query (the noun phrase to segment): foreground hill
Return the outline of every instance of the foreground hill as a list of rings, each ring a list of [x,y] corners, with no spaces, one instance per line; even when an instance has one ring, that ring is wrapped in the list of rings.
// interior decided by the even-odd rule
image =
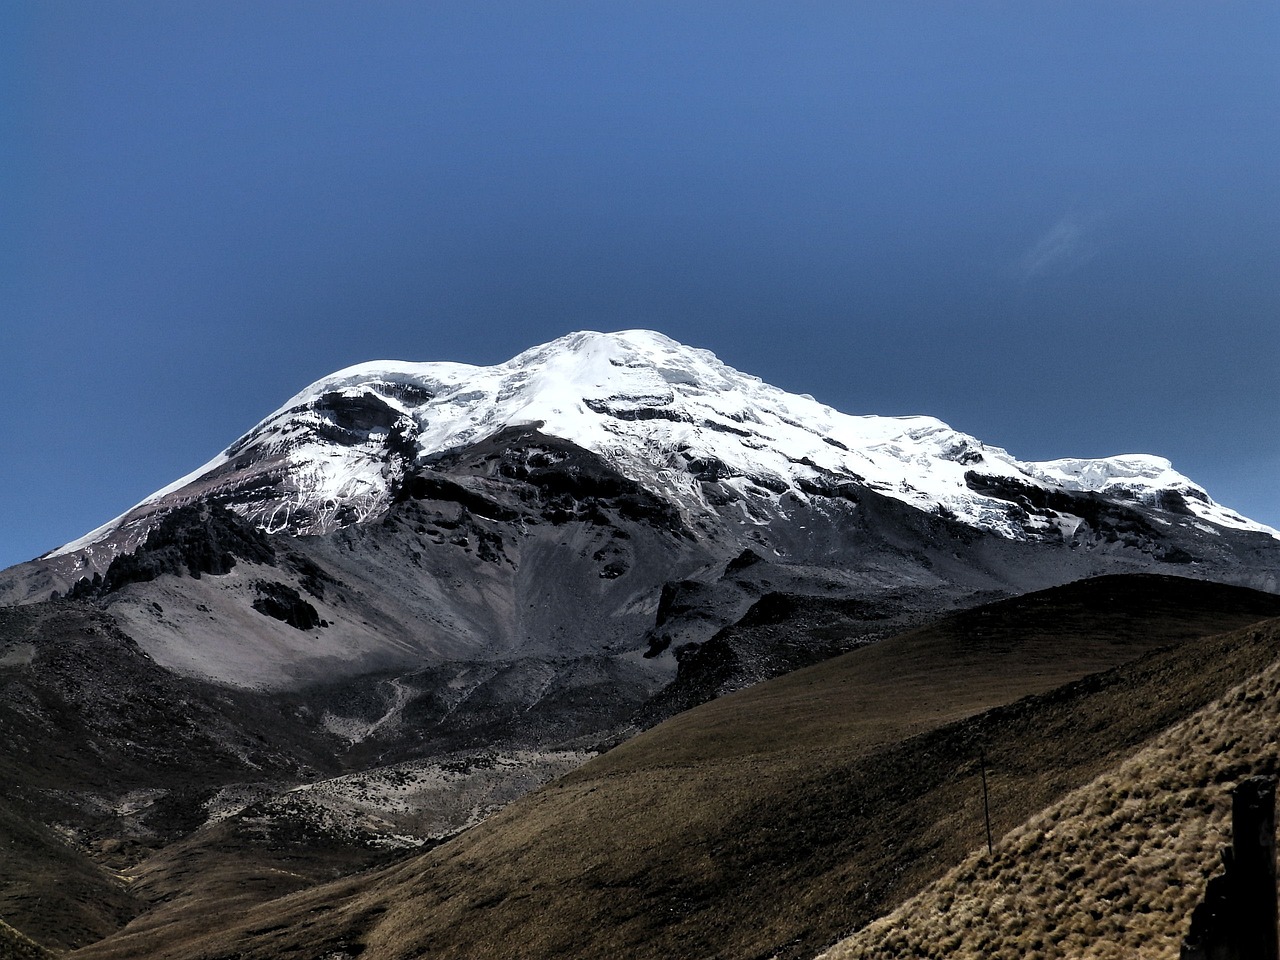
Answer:
[[[0,960],[51,960],[53,955],[0,920]]]
[[[1138,751],[1144,743],[1269,664],[1276,654],[1275,625],[1223,633],[1280,613],[1280,597],[1170,577],[1102,578],[986,606],[706,704],[640,735],[437,849],[396,865],[260,904],[200,899],[198,876],[188,897],[157,905],[118,935],[75,954],[86,958],[167,957],[720,957],[806,957],[903,902],[965,858],[983,838],[978,755],[987,752],[998,836]],[[173,871],[162,850],[142,871]]]
[[[299,713],[306,704],[192,681],[158,667],[106,614],[85,604],[59,603],[0,609],[0,737],[4,770],[0,788],[0,917],[45,945],[64,949],[105,937],[148,906],[129,890],[128,869],[147,851],[176,840],[205,821],[204,802],[230,781],[295,782],[329,776],[341,770],[341,741]]]
[[[822,955],[822,960],[889,960],[906,956],[934,958],[1018,958],[1037,956],[1090,960],[1108,958],[1175,960],[1209,876],[1221,873],[1221,850],[1231,845],[1231,788],[1250,776],[1280,774],[1275,741],[1280,724],[1280,629],[1274,621],[1221,639],[1204,652],[1269,664],[1160,734],[1134,754],[999,838],[990,857],[981,849],[885,917],[875,921]]]

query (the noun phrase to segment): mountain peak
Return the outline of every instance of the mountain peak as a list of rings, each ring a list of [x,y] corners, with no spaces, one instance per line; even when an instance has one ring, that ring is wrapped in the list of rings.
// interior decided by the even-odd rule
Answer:
[[[1081,520],[1047,505],[1062,495],[1106,496],[1145,508],[1157,506],[1214,526],[1280,535],[1225,509],[1162,457],[1141,455],[1024,463],[932,417],[853,416],[731,368],[709,351],[686,346],[654,330],[573,332],[492,367],[448,362],[372,361],[345,368],[308,386],[208,464],[154,494],[126,515],[51,554],[72,554],[129,528],[131,541],[144,534],[156,512],[202,497],[220,501],[268,531],[317,535],[385,512],[406,474],[426,468],[442,454],[468,447],[513,426],[534,425],[544,434],[575,443],[690,516],[722,512],[729,503],[738,523],[754,523],[762,503],[778,504],[784,495],[803,500],[837,488],[856,486],[1012,539],[1073,536]]]

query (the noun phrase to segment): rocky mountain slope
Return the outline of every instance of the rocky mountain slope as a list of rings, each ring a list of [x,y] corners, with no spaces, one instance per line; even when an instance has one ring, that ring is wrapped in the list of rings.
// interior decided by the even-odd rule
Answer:
[[[530,790],[653,725],[714,698],[924,625],[950,612],[1088,577],[1121,573],[1169,574],[1276,591],[1280,582],[1280,536],[1226,509],[1156,456],[1025,463],[929,418],[852,417],[773,387],[655,333],[573,334],[494,367],[383,362],[353,367],[311,385],[205,466],[79,540],[0,576],[0,732],[11,777],[0,788],[0,839],[23,853],[0,877],[0,916],[48,947],[84,946],[161,903],[256,903],[442,844]]]
[[[936,610],[1106,572],[1159,571],[1280,590],[1280,535],[1214,503],[1205,491],[1154,455],[1026,463],[928,417],[847,416],[804,396],[789,394],[654,332],[573,333],[490,368],[450,363],[375,362],[352,367],[312,384],[203,467],[153,495],[121,517],[44,557],[0,573],[0,602],[29,602],[67,593],[104,598],[124,627],[158,663],[184,674],[244,687],[285,688],[328,677],[451,663],[595,656],[653,688],[671,680],[676,651],[707,640],[769,592],[863,599],[873,604],[908,594],[915,610]],[[207,569],[152,557],[109,572],[142,545],[149,556],[181,534],[182,506],[232,511],[252,531],[225,548],[240,561]]]

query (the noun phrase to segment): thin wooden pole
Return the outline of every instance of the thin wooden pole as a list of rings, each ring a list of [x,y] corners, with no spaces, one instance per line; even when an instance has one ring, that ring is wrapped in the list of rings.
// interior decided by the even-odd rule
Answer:
[[[985,751],[981,755],[981,775],[983,791],[983,800],[988,850],[989,856],[993,853],[993,847],[987,783]]]

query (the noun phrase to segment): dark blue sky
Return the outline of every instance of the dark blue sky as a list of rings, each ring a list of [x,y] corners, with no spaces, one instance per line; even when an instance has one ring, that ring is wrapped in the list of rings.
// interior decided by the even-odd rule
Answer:
[[[0,318],[0,567],[73,539],[206,460],[309,381],[350,363],[379,358],[492,363],[571,330],[653,327],[779,385],[854,413],[931,414],[1025,459],[1145,452],[1164,454],[1221,502],[1280,527],[1280,3],[549,2],[11,2],[0,9]]]

